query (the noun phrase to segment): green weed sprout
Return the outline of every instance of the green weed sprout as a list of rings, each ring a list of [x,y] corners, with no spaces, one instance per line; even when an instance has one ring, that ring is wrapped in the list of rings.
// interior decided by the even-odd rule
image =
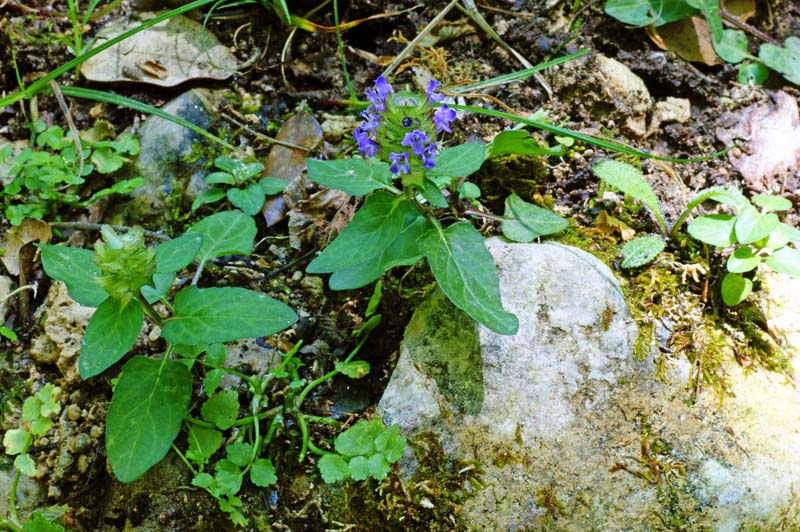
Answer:
[[[789,244],[800,245],[800,231],[780,221],[775,213],[788,210],[793,206],[788,199],[768,194],[755,195],[748,201],[737,188],[713,187],[699,191],[689,202],[672,228],[668,231],[657,197],[639,169],[629,164],[605,159],[594,166],[593,171],[605,183],[639,201],[652,212],[663,234],[638,237],[626,243],[622,249],[622,268],[635,268],[652,262],[665,248],[667,237],[674,238],[690,214],[705,201],[714,201],[732,208],[737,214],[713,214],[696,217],[687,227],[688,234],[700,242],[722,249],[733,249],[726,263],[727,272],[721,283],[721,293],[724,304],[734,306],[745,300],[752,291],[753,284],[751,279],[742,275],[764,266],[781,273],[800,277],[800,253]]]
[[[31,530],[63,531],[65,529],[52,521],[63,514],[63,510],[33,512],[23,526],[17,513],[16,500],[16,493],[21,474],[33,478],[36,473],[36,464],[29,452],[35,437],[45,436],[52,426],[53,420],[61,411],[60,397],[61,389],[49,382],[23,402],[21,419],[22,423],[21,428],[8,430],[3,437],[3,444],[6,454],[14,457],[14,476],[9,492],[9,519],[0,517],[0,529],[21,532]]]
[[[280,193],[287,184],[287,180],[271,177],[266,177],[256,180],[264,170],[264,166],[257,162],[246,163],[238,158],[222,156],[214,159],[214,165],[218,170],[210,173],[204,177],[204,182],[209,188],[194,200],[192,207],[192,212],[205,204],[215,203],[225,198],[235,207],[252,216],[260,212],[266,196]]]
[[[0,192],[6,217],[12,225],[19,225],[26,218],[40,219],[53,213],[61,205],[87,206],[105,195],[128,193],[143,184],[142,178],[120,180],[108,187],[100,189],[84,200],[78,194],[79,187],[93,176],[113,174],[129,161],[128,156],[137,156],[139,149],[138,141],[131,135],[123,135],[117,140],[107,140],[102,133],[105,129],[100,125],[87,132],[81,140],[81,150],[76,147],[72,138],[59,126],[47,126],[39,119],[32,126],[33,134],[32,146],[24,149],[13,157],[10,144],[0,150],[0,162],[10,166],[7,175],[12,179]]]
[[[441,289],[454,304],[480,323],[499,334],[517,334],[518,317],[503,310],[499,290],[499,282],[492,258],[485,246],[483,236],[467,221],[466,217],[486,217],[502,222],[502,232],[514,241],[527,241],[563,230],[568,225],[565,220],[549,211],[525,202],[515,195],[508,199],[504,216],[487,215],[478,201],[481,194],[479,187],[466,178],[478,170],[486,158],[520,151],[533,154],[552,154],[522,130],[503,132],[488,147],[478,142],[469,142],[458,146],[443,147],[439,137],[450,132],[457,112],[443,101],[438,82],[432,80],[424,94],[394,89],[382,75],[366,93],[370,105],[362,114],[364,122],[353,134],[361,157],[327,161],[307,159],[308,177],[318,184],[342,190],[354,196],[366,196],[364,203],[339,236],[308,265],[309,273],[331,273],[330,286],[335,290],[358,288],[374,281],[395,266],[413,264],[422,258],[426,259]]]

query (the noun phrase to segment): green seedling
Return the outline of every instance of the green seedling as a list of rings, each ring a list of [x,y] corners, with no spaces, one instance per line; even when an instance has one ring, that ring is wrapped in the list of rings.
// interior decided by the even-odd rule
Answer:
[[[800,253],[789,244],[800,245],[800,231],[780,221],[776,213],[788,210],[793,206],[788,199],[772,195],[757,195],[748,200],[735,188],[713,187],[699,191],[689,203],[669,232],[655,194],[639,169],[629,164],[617,161],[605,160],[596,164],[592,170],[605,183],[639,201],[652,212],[658,223],[662,234],[638,237],[625,244],[622,249],[622,268],[635,268],[652,262],[664,249],[668,238],[674,238],[692,211],[706,201],[714,201],[734,209],[736,214],[717,214],[698,216],[687,226],[687,233],[698,241],[722,249],[733,249],[726,263],[727,272],[721,284],[722,299],[726,305],[734,306],[745,300],[752,290],[752,280],[742,274],[757,270],[761,264],[778,272],[800,277]]]
[[[267,177],[256,180],[264,170],[262,163],[254,162],[247,163],[235,158],[222,156],[214,159],[214,165],[218,170],[210,173],[204,177],[204,182],[209,188],[196,198],[192,205],[192,212],[204,204],[214,203],[225,198],[235,207],[252,216],[260,211],[264,203],[266,196],[280,193],[287,184],[287,180],[271,177]]]
[[[87,180],[116,172],[133,156],[138,154],[139,146],[135,136],[125,134],[117,140],[106,140],[102,123],[98,124],[81,139],[81,149],[77,148],[71,135],[66,134],[60,126],[47,126],[40,120],[33,124],[33,144],[13,156],[10,144],[0,150],[0,162],[9,166],[8,174],[10,181],[0,192],[6,217],[12,225],[20,225],[25,218],[41,218],[54,214],[61,205],[86,206],[106,195],[128,193],[141,185],[144,181],[140,178],[120,180],[108,187],[100,189],[87,198],[82,198],[78,190]]]
[[[33,478],[36,473],[36,464],[29,452],[35,437],[45,436],[51,428],[54,420],[61,411],[60,397],[62,389],[52,384],[48,383],[22,403],[21,428],[7,430],[3,438],[3,444],[6,454],[15,457],[13,463],[15,471],[9,493],[9,518],[0,517],[0,530],[8,530],[14,532],[42,531],[57,532],[66,530],[54,521],[63,516],[65,507],[57,507],[33,512],[23,525],[17,513],[16,500],[16,493],[21,474]]]
[[[327,484],[349,479],[360,481],[370,477],[380,481],[386,477],[393,463],[397,462],[402,456],[406,442],[405,438],[399,435],[399,427],[395,425],[388,429],[379,418],[368,421],[361,420],[347,430],[338,435],[335,441],[336,453],[328,453],[321,457],[317,465],[323,479]]]
[[[788,81],[800,85],[800,37],[788,37],[782,46],[770,43],[764,43],[760,45],[758,57],[751,55],[748,50],[749,43],[747,36],[742,30],[724,29],[719,0],[607,0],[605,4],[606,13],[623,23],[638,27],[647,26],[659,26],[699,14],[703,15],[709,24],[714,50],[721,59],[732,64],[740,64],[739,80],[743,83],[760,83],[766,80],[766,66],[782,74]]]

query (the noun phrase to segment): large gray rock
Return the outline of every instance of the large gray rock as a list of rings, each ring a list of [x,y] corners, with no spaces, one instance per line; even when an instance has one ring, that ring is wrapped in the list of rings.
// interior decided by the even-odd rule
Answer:
[[[498,265],[504,305],[521,319],[517,336],[501,336],[473,323],[438,294],[420,306],[408,326],[399,362],[378,408],[386,423],[398,423],[409,438],[432,432],[450,458],[477,462],[480,482],[465,483],[464,490],[471,495],[457,512],[468,529],[483,530],[644,531],[649,530],[773,530],[780,522],[800,525],[796,506],[800,483],[800,395],[796,389],[763,372],[745,377],[731,370],[730,378],[736,395],[719,406],[718,398],[710,394],[691,406],[687,405],[686,367],[667,368],[668,383],[655,382],[653,363],[632,358],[637,329],[611,270],[588,253],[556,244],[509,244],[493,238],[487,244]],[[400,463],[405,479],[415,471],[416,463],[410,452]]]

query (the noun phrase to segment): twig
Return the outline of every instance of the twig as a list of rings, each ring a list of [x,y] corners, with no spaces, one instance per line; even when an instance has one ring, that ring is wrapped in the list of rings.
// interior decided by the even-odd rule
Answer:
[[[66,102],[62,92],[58,84],[54,80],[50,80],[50,85],[68,124],[79,158],[79,171],[78,175],[82,177],[84,169],[84,156],[80,136],[72,118],[70,110]]]
[[[258,132],[228,115],[223,115],[222,118],[249,133],[260,140],[262,140],[270,144],[277,144],[289,148],[302,151],[307,153],[315,147],[313,146],[309,148],[283,141],[278,140]]]
[[[104,225],[107,225],[118,232],[129,232],[132,228],[128,226],[113,225],[81,222],[50,222],[49,226],[59,229],[67,229],[91,231],[100,231]],[[165,233],[147,230],[143,230],[144,234],[151,238],[161,240],[171,240],[171,237]]]
[[[742,30],[760,39],[765,42],[778,46],[781,45],[780,41],[772,37],[732,15],[720,4],[720,13],[724,21],[728,22],[729,24]]]

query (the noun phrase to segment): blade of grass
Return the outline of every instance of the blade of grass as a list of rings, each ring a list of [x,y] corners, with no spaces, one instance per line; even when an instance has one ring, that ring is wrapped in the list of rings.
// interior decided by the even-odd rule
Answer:
[[[194,124],[150,105],[119,95],[97,90],[75,87],[59,85],[62,93],[68,96],[98,101],[129,108],[150,115],[157,116],[164,119],[187,128],[209,140],[217,143],[231,150],[235,150],[234,146],[213,134]]]
[[[560,136],[565,136],[612,151],[638,157],[678,163],[695,162],[703,162],[720,156],[726,153],[735,146],[732,146],[706,156],[684,159],[660,156],[638,150],[617,142],[576,132],[568,129],[547,123],[518,116],[513,114],[495,110],[456,104],[447,104],[451,108],[513,121],[553,133]]]

